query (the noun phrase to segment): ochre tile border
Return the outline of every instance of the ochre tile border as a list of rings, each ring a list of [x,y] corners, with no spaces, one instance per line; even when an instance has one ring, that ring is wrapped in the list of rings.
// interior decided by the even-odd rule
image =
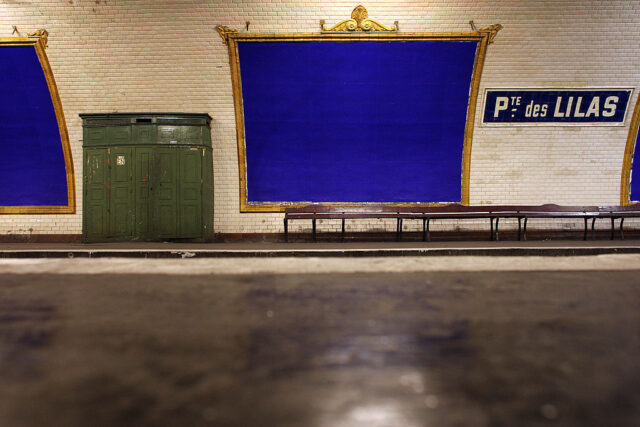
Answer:
[[[461,204],[469,205],[470,167],[473,135],[480,82],[488,44],[492,43],[501,26],[497,24],[477,31],[471,32],[428,33],[405,33],[391,32],[369,33],[364,32],[350,33],[242,33],[223,27],[218,27],[218,31],[228,47],[235,111],[238,157],[240,204],[240,212],[282,212],[288,207],[303,206],[309,203],[249,203],[247,198],[246,153],[243,105],[238,48],[238,42],[279,42],[283,41],[298,42],[313,41],[354,42],[377,41],[474,41],[478,42],[472,75],[464,136],[461,181]],[[443,203],[387,203],[391,205],[401,207],[439,205]],[[369,203],[323,203],[323,205],[348,206],[365,205]]]
[[[8,46],[33,46],[35,49],[46,79],[57,120],[63,152],[65,164],[67,185],[67,196],[68,202],[66,206],[62,205],[58,206],[0,206],[0,214],[76,214],[75,186],[75,179],[73,163],[69,137],[61,101],[50,65],[45,50],[46,36],[35,38],[0,38],[0,48]]]
[[[631,121],[627,138],[622,167],[620,191],[620,205],[627,205],[631,204],[630,195],[630,187],[632,166],[638,131],[640,120],[640,94],[636,102],[636,103]],[[640,164],[635,166],[640,167]]]

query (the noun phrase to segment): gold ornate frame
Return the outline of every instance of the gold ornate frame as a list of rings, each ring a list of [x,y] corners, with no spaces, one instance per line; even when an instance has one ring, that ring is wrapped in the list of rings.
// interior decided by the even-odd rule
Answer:
[[[626,144],[624,155],[621,175],[620,198],[620,205],[627,205],[632,204],[630,197],[630,187],[632,166],[635,148],[636,148],[638,129],[640,125],[640,96],[638,96],[630,124]],[[640,167],[640,165],[635,166]]]
[[[45,50],[47,43],[48,34],[46,30],[39,30],[31,34],[26,38],[0,38],[0,48],[10,46],[34,46],[47,83],[57,120],[62,146],[65,164],[67,185],[67,196],[68,204],[64,206],[0,206],[0,214],[73,214],[76,212],[75,189],[75,181],[72,155],[69,138],[61,101],[50,65]]]
[[[218,26],[217,30],[228,48],[234,100],[238,151],[240,198],[240,212],[282,212],[288,207],[308,205],[312,202],[285,203],[249,203],[247,199],[246,158],[243,105],[238,50],[238,42],[278,42],[285,41],[296,42],[321,41],[346,42],[391,41],[405,42],[410,41],[474,41],[478,42],[472,75],[463,146],[461,198],[461,204],[469,205],[470,160],[479,86],[488,43],[492,43],[502,26],[497,24],[472,32],[451,32],[443,33],[413,32],[401,33],[397,32],[398,25],[387,27],[367,17],[365,7],[359,6],[352,12],[352,19],[342,21],[329,29],[325,29],[321,20],[321,33],[242,33],[224,26]],[[437,205],[442,203],[388,203],[388,205],[403,207],[414,206]],[[366,205],[371,203],[322,203],[323,205],[350,206]]]

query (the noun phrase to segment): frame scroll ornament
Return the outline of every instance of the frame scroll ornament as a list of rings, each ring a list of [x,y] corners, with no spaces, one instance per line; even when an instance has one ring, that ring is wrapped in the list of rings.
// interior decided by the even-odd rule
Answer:
[[[492,44],[499,31],[503,28],[501,24],[495,24],[478,30],[481,34],[486,34],[488,38],[488,44]]]
[[[47,84],[57,121],[65,164],[67,189],[67,205],[51,206],[0,206],[0,214],[76,214],[75,181],[74,169],[69,137],[61,101],[55,80],[45,50],[48,44],[48,32],[44,29],[40,29],[28,34],[28,37],[0,38],[0,47],[20,47],[33,46],[35,50]]]
[[[478,43],[473,67],[464,135],[461,180],[461,204],[469,205],[470,166],[472,142],[481,76],[488,45],[493,42],[497,34],[503,28],[499,23],[472,32],[413,32],[399,33],[397,21],[393,27],[387,27],[369,18],[365,8],[359,5],[352,13],[352,18],[342,21],[327,30],[322,24],[320,33],[243,33],[221,25],[216,28],[228,50],[235,110],[240,196],[240,212],[282,212],[288,207],[308,205],[310,203],[249,203],[247,196],[247,176],[244,114],[238,48],[238,43],[245,42],[390,42],[432,41],[474,41]],[[438,205],[442,203],[387,203],[391,205],[400,207]],[[368,203],[324,203],[325,205],[348,206],[360,206]]]
[[[321,23],[321,28],[322,32],[359,32],[363,31],[368,32],[384,31],[391,32],[398,32],[398,21],[395,21],[394,26],[388,27],[375,20],[369,18],[366,8],[361,5],[358,6],[352,11],[351,18],[342,21],[328,29],[325,30],[324,23]]]
[[[28,37],[36,38],[40,39],[40,41],[45,48],[48,47],[48,31],[45,29],[40,29],[28,34]]]
[[[238,30],[235,30],[225,26],[220,25],[216,27],[216,29],[222,39],[224,44],[227,44],[229,35],[234,33],[238,33]]]

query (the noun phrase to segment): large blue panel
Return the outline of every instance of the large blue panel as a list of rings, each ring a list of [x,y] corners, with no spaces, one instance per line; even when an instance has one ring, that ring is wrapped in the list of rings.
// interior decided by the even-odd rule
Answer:
[[[419,42],[238,42],[245,124],[248,202],[459,202],[461,198],[461,166],[468,99],[477,42]]]
[[[636,143],[633,158],[631,178],[630,189],[630,201],[639,202],[640,200],[640,150],[638,146],[638,137],[640,137],[640,126],[636,138]]]
[[[64,206],[68,205],[65,162],[60,134],[53,104],[43,70],[33,46],[22,47],[0,47],[0,206]]]

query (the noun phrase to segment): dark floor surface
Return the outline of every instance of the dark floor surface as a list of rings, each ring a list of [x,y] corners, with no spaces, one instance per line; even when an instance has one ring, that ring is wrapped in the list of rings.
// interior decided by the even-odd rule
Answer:
[[[5,275],[0,278],[0,426],[116,426],[135,425],[306,426],[640,426],[640,271],[598,272],[530,272],[234,276],[100,275]]]

